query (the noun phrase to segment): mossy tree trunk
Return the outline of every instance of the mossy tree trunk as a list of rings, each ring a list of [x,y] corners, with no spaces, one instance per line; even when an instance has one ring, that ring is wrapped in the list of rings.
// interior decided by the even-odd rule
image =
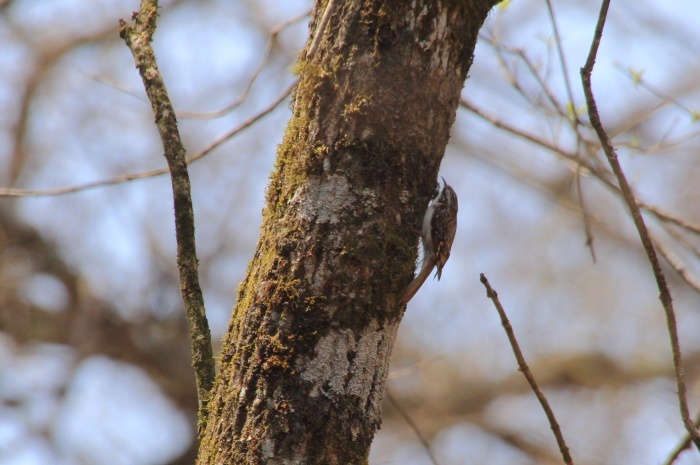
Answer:
[[[199,464],[366,464],[370,445],[381,420],[381,405],[391,352],[404,309],[395,306],[401,291],[411,280],[416,256],[417,237],[423,213],[436,186],[436,176],[455,116],[460,95],[472,58],[478,32],[495,0],[477,0],[337,0],[314,57],[299,60],[299,83],[293,99],[293,113],[270,181],[259,242],[238,297],[221,356],[221,368],[212,395],[208,424],[201,438]],[[315,34],[328,1],[317,1],[310,25],[310,43]]]

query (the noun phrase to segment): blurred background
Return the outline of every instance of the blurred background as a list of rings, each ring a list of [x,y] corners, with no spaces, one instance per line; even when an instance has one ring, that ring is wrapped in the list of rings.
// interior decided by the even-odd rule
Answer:
[[[588,52],[600,4],[563,0],[552,2],[567,70],[564,74],[546,1],[520,0],[495,7],[484,27],[441,171],[460,197],[459,231],[441,282],[430,280],[410,304],[395,347],[384,421],[372,448],[370,464],[431,464],[416,427],[440,464],[545,464],[562,462],[544,414],[520,373],[497,315],[478,278],[483,271],[499,294],[530,366],[551,403],[577,464],[662,464],[686,435],[679,416],[666,322],[651,269],[587,119],[579,72]],[[130,53],[117,34],[117,22],[139,8],[137,0],[0,0],[0,229],[0,464],[186,464],[193,463],[196,401],[187,330],[177,276],[170,181],[167,175],[153,175],[166,166],[151,111]],[[294,79],[289,69],[306,40],[310,0],[163,0],[154,46],[170,95],[180,115],[180,128],[190,157],[209,151],[191,167],[201,275],[216,354],[235,302],[235,291],[256,244],[265,187],[289,113],[287,92]],[[700,9],[693,0],[675,2],[616,0],[612,5],[592,81],[600,112],[647,219],[673,294],[685,364],[691,415],[700,411],[700,137],[700,53]],[[689,449],[675,463],[700,465],[700,453]],[[414,429],[395,405],[413,420]]]

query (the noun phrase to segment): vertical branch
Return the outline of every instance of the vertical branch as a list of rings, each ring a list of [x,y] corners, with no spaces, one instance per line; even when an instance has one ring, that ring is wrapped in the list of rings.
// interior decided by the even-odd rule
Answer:
[[[631,213],[633,220],[650,263],[660,292],[660,299],[666,315],[667,326],[671,343],[680,412],[684,425],[696,447],[700,450],[700,438],[697,428],[690,417],[687,399],[687,393],[675,314],[672,303],[672,298],[662,269],[650,236],[639,207],[624,174],[612,144],[602,125],[591,85],[591,77],[603,31],[609,5],[609,0],[603,0],[591,47],[585,65],[581,70],[582,82],[591,123],[597,134],[610,165],[616,177],[625,201]]]
[[[198,428],[201,433],[206,422],[207,404],[215,373],[210,333],[206,317],[202,293],[198,279],[198,262],[196,257],[194,216],[192,204],[190,182],[187,168],[186,153],[181,141],[177,125],[177,120],[164,83],[157,66],[154,52],[150,44],[155,31],[158,5],[157,0],[142,0],[140,11],[131,18],[136,21],[134,27],[120,19],[119,34],[133,54],[151,104],[171,175],[174,203],[177,250],[177,259],[180,277],[182,295],[190,327],[193,358],[199,402]]]
[[[580,122],[576,110],[572,89],[568,75],[568,72],[565,57],[561,44],[561,40],[552,5],[550,0],[546,0],[547,8],[555,37],[556,45],[565,85],[569,101],[572,120],[578,125]]]

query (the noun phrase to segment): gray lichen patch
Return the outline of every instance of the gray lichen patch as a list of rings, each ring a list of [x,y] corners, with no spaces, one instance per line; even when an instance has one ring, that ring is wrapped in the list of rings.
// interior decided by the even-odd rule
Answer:
[[[322,394],[328,397],[344,394],[345,390],[346,377],[350,368],[350,363],[347,356],[348,351],[355,345],[354,336],[351,330],[331,330],[328,334],[320,339],[315,348],[315,358],[303,358],[299,360],[298,366],[302,379],[312,383],[311,397],[317,397]]]
[[[357,336],[349,329],[332,330],[318,341],[314,351],[315,358],[305,357],[300,359],[297,366],[302,379],[312,383],[311,397],[322,395],[333,400],[340,396],[352,395],[358,398],[360,405],[370,405],[369,413],[379,415],[381,394],[383,390],[383,381],[380,386],[372,386],[377,380],[386,380],[386,368],[382,361],[389,357],[394,343],[398,323],[389,324],[380,329],[377,320],[371,320]],[[348,354],[355,354],[350,358]]]
[[[311,176],[306,183],[297,190],[291,200],[291,204],[298,209],[300,218],[309,221],[315,221],[321,223],[329,222],[333,225],[339,221],[340,212],[346,207],[352,205],[354,198],[351,192],[346,178],[342,176],[331,175],[329,176]]]

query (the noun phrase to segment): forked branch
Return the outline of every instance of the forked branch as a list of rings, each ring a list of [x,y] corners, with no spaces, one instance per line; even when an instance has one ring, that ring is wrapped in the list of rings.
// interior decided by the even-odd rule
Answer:
[[[610,1],[603,0],[593,39],[587,60],[581,71],[583,87],[590,120],[593,127],[597,134],[611,168],[617,179],[623,197],[631,213],[633,220],[650,263],[660,292],[660,299],[666,315],[667,326],[671,344],[680,412],[684,425],[696,447],[700,450],[700,437],[696,426],[690,417],[687,399],[687,393],[681,352],[677,329],[676,318],[669,289],[654,246],[640,209],[622,169],[613,146],[602,125],[591,85],[591,77],[603,31]]]

